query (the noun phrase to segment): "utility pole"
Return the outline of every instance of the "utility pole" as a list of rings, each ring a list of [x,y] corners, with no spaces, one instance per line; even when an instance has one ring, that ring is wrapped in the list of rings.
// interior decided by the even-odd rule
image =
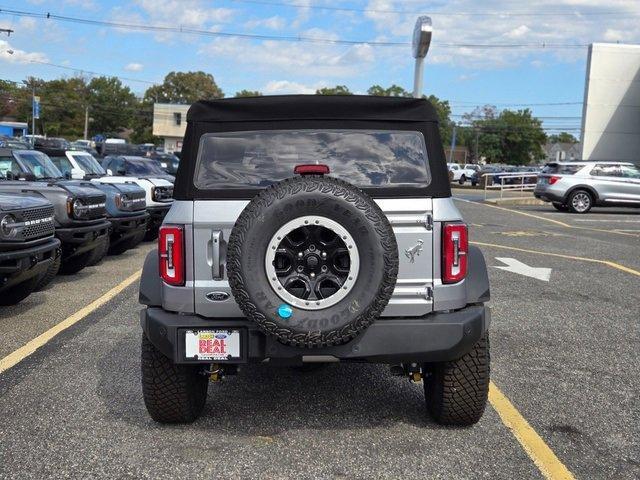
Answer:
[[[452,136],[450,154],[449,159],[449,163],[453,163],[454,157],[454,152],[456,144],[456,142],[457,126],[455,122],[454,121],[453,126]]]
[[[89,113],[89,108],[88,104],[85,108],[85,114],[84,133],[84,140],[87,140],[88,138],[88,133]]]

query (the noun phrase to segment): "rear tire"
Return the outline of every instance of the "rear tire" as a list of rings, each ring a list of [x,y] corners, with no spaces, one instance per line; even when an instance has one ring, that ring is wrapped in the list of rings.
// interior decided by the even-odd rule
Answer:
[[[566,212],[570,209],[566,205],[556,202],[552,202],[553,207],[557,210],[561,212]]]
[[[464,174],[460,177],[459,182],[460,185],[464,185],[466,181],[467,180],[465,175]]]
[[[208,378],[198,372],[201,367],[179,365],[175,364],[161,353],[148,339],[143,332],[141,351],[141,366],[143,397],[148,413],[158,423],[191,423],[200,416],[205,406],[208,386]]]
[[[89,261],[94,253],[94,249],[71,258],[67,260],[62,260],[60,268],[59,273],[63,275],[69,275],[74,274],[80,271],[87,266]]]
[[[39,280],[35,290],[39,291],[45,288],[55,277],[58,273],[60,269],[61,263],[61,255],[58,255],[55,259],[49,266],[46,272],[39,277]]]
[[[424,386],[427,411],[436,422],[444,425],[461,426],[467,426],[477,423],[482,416],[487,402],[490,378],[490,357],[489,336],[487,331],[468,353],[456,360],[432,365],[425,365],[425,370],[431,374],[425,378]]]
[[[30,279],[13,286],[4,291],[0,292],[0,306],[8,306],[15,305],[30,295],[35,290],[40,276],[35,276]]]
[[[583,214],[590,211],[594,203],[594,199],[591,193],[585,190],[578,189],[574,191],[570,194],[567,202],[568,210],[573,213]]]
[[[110,239],[107,235],[107,237],[100,246],[96,247],[93,251],[91,257],[87,263],[87,266],[91,266],[98,265],[105,257],[110,246]]]
[[[114,246],[110,246],[108,253],[110,255],[119,255],[130,249],[135,248],[143,239],[145,235],[145,231],[143,231],[134,235],[118,244]]]

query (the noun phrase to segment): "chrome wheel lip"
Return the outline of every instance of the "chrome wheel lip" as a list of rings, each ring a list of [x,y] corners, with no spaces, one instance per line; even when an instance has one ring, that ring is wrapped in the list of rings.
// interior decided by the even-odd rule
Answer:
[[[572,201],[572,206],[576,211],[581,212],[586,211],[590,207],[591,201],[590,197],[585,193],[580,192],[573,196]]]
[[[359,250],[355,241],[350,233],[342,225],[335,221],[323,216],[308,215],[299,217],[288,222],[284,225],[273,235],[268,244],[265,259],[265,270],[269,283],[275,292],[283,301],[292,306],[305,310],[320,310],[328,308],[336,304],[346,297],[352,290],[358,278],[360,262]],[[279,280],[273,263],[275,259],[277,250],[282,240],[290,233],[298,228],[308,226],[322,226],[332,231],[341,238],[347,247],[350,261],[350,269],[342,288],[328,298],[319,300],[307,300],[294,296],[286,290]]]

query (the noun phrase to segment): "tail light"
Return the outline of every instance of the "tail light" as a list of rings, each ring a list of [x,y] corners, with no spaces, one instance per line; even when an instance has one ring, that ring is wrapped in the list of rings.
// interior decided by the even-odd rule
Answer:
[[[551,176],[549,179],[549,185],[553,185],[554,184],[558,181],[559,181],[561,177],[555,176]]]
[[[468,235],[467,225],[461,223],[445,223],[443,230],[442,259],[442,282],[446,284],[457,283],[464,279],[467,273]]]
[[[184,240],[184,226],[164,225],[160,227],[158,244],[159,258],[160,276],[167,285],[182,286],[185,284],[185,263]]]

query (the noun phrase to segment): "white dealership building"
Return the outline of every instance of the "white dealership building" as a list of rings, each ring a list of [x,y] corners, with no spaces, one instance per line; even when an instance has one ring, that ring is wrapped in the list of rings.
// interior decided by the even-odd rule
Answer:
[[[640,165],[640,45],[609,44],[595,43],[589,47],[582,124],[582,156],[583,160],[622,161],[630,161]]]

